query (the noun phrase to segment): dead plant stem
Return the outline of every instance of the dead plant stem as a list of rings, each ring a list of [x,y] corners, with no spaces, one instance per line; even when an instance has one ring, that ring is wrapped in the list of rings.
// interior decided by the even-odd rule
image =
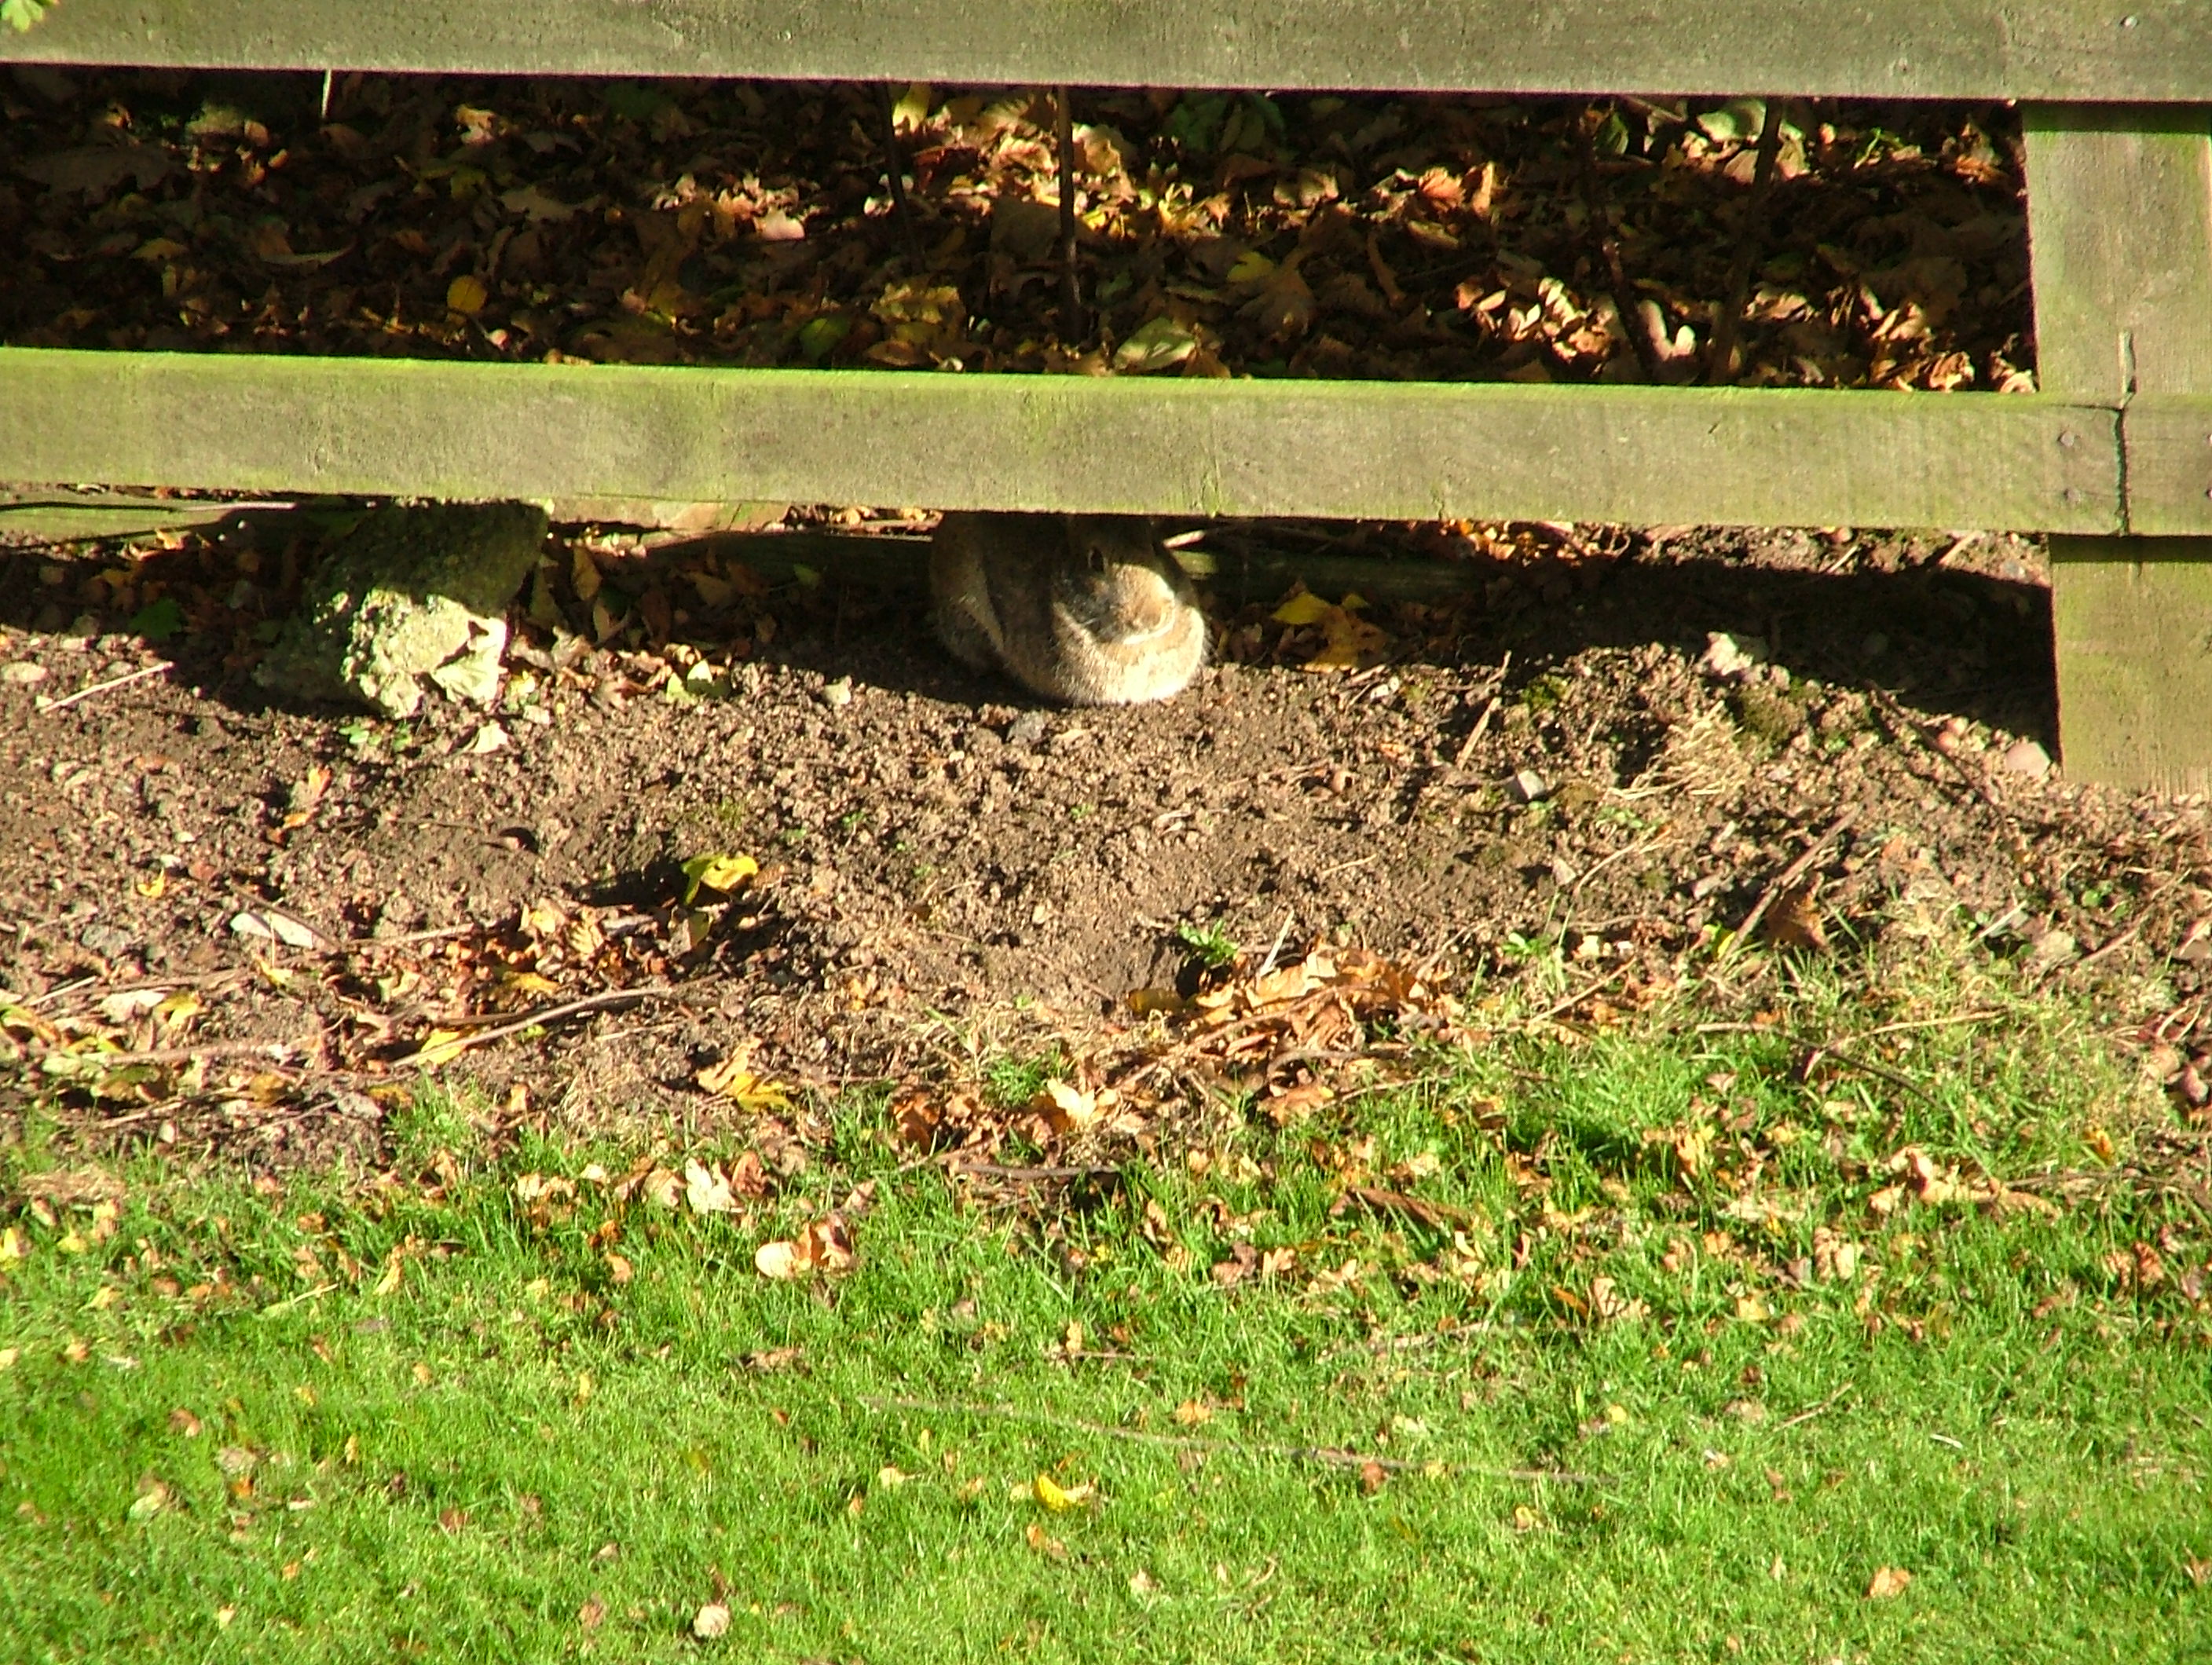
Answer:
[[[1240,1442],[1170,1435],[1091,1422],[1000,1404],[862,1395],[856,1402],[877,1412],[904,1411],[939,1417],[959,1415],[1033,1424],[1073,1432],[1176,1449],[1282,1457],[1342,1468],[1364,1469],[1370,1466],[1390,1473],[1419,1473],[1430,1468],[1427,1461],[1389,1458],[1332,1447]],[[1459,1472],[1517,1481],[1571,1485],[1600,1485],[1604,1477],[1572,1472],[1452,1464],[1446,1466]]]

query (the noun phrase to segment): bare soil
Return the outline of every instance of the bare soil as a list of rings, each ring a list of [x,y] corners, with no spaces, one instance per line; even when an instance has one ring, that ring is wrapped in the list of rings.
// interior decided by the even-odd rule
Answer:
[[[742,1054],[763,1077],[821,1085],[972,1074],[977,1037],[1071,1047],[1131,1021],[1127,996],[1198,977],[1193,936],[1289,956],[1316,940],[1354,943],[1451,983],[1516,976],[1535,944],[1555,943],[1600,1011],[1668,987],[1693,953],[1765,903],[1765,927],[1855,975],[1869,945],[1937,932],[2095,990],[2181,1092],[2202,1075],[2212,877],[2203,803],[2130,799],[2043,772],[2056,746],[2044,556],[2013,538],[1585,528],[1215,527],[1209,542],[1376,555],[1378,580],[1418,556],[1465,563],[1458,598],[1279,623],[1271,604],[1216,609],[1219,659],[1182,699],[1129,711],[1042,708],[942,654],[911,592],[840,581],[768,586],[714,541],[556,534],[497,719],[441,704],[412,726],[266,704],[249,669],[319,536],[283,525],[122,550],[0,552],[0,973],[19,1103],[70,1054],[122,1048],[69,1103],[87,1134],[240,1131],[272,1158],[362,1139],[426,1042],[627,987],[651,995],[477,1048],[451,1069],[583,1122],[631,1112],[712,1117],[699,1073]],[[759,875],[682,904],[686,860],[750,855]],[[52,711],[38,706],[159,660],[176,667]],[[1808,848],[1812,894],[1777,900],[1777,879]],[[1733,673],[1715,631],[1766,653]],[[1350,643],[1348,669],[1303,668]]]

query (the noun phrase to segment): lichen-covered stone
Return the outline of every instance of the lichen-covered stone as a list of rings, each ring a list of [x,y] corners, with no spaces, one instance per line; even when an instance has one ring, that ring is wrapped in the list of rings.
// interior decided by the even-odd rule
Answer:
[[[392,718],[411,717],[420,708],[424,678],[455,698],[487,705],[496,696],[499,664],[507,641],[505,609],[533,568],[547,531],[547,515],[536,505],[510,502],[483,505],[398,504],[369,513],[339,540],[304,584],[301,605],[255,674],[264,686],[307,700],[362,702]]]

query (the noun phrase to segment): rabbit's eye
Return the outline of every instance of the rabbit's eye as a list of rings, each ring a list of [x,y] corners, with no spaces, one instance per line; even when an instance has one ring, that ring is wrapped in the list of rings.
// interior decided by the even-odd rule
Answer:
[[[1086,548],[1085,562],[1088,569],[1094,574],[1103,574],[1106,568],[1107,562],[1104,552],[1095,544]]]

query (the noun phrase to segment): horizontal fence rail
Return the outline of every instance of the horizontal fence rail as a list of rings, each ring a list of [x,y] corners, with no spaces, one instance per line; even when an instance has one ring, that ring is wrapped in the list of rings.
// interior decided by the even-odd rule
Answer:
[[[749,500],[1134,513],[1920,526],[2108,532],[2128,529],[2118,411],[2046,397],[1515,385],[1177,380],[533,364],[0,349],[0,479],[284,493],[404,495],[445,498]],[[2166,443],[2174,513],[2202,501],[2212,459],[2202,411],[2191,401]]]
[[[1197,8],[1173,0],[67,0],[27,33],[0,32],[0,58],[67,64],[406,71],[926,80],[979,82],[1553,93],[1608,91],[2058,100],[2212,101],[2212,0],[1224,0]]]

